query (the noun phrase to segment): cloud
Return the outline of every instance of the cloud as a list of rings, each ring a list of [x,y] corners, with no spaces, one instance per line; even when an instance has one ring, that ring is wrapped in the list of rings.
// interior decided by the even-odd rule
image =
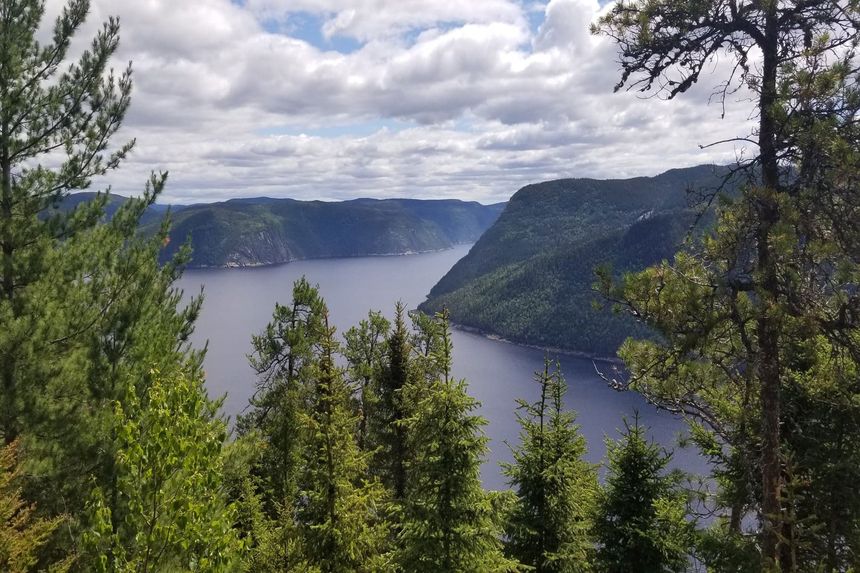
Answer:
[[[596,0],[552,0],[546,4],[488,0],[453,3],[430,0],[140,0],[93,0],[92,15],[75,46],[82,48],[108,14],[121,16],[121,46],[115,65],[133,60],[136,93],[122,136],[138,138],[132,157],[108,180],[119,193],[136,193],[150,169],[167,169],[172,173],[166,199],[182,203],[260,195],[334,199],[364,196],[460,197],[485,201],[503,200],[523,185],[545,179],[582,176],[613,177],[652,174],[673,167],[732,159],[737,151],[731,146],[700,151],[698,144],[749,133],[749,102],[731,102],[724,120],[718,105],[708,105],[708,97],[725,74],[726,62],[714,62],[714,74],[702,77],[702,84],[673,102],[611,91],[619,76],[615,48],[608,40],[589,35],[588,26],[603,9]],[[339,52],[329,40],[335,37],[353,38],[355,45]],[[52,19],[62,2],[51,0],[47,6]]]

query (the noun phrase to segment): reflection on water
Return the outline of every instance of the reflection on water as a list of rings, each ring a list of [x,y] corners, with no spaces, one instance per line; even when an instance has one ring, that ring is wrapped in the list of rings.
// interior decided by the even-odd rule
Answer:
[[[243,269],[188,270],[179,284],[192,295],[205,285],[205,303],[193,338],[199,346],[208,340],[208,351],[205,362],[208,389],[213,396],[226,394],[224,409],[231,418],[242,411],[254,389],[254,376],[245,359],[250,347],[250,336],[263,328],[270,318],[275,302],[289,302],[293,282],[304,274],[311,283],[317,283],[329,307],[332,322],[341,332],[363,319],[369,309],[381,310],[391,318],[395,302],[400,299],[410,308],[415,308],[434,284],[468,251],[469,246],[459,246],[448,251],[418,255],[301,261],[274,267]],[[504,480],[499,471],[499,462],[512,459],[506,443],[516,444],[518,437],[514,399],[535,399],[537,386],[532,374],[543,367],[543,351],[488,339],[478,335],[455,330],[452,337],[454,346],[454,375],[467,379],[471,393],[482,403],[481,414],[487,418],[491,453],[483,469],[485,485],[491,488],[503,488]],[[591,361],[569,356],[558,356],[569,387],[566,402],[579,413],[577,419],[588,441],[590,461],[598,462],[605,453],[604,436],[615,437],[624,417],[638,410],[641,419],[659,443],[672,448],[684,424],[667,414],[659,412],[634,393],[620,393],[608,388],[596,374]],[[675,465],[702,472],[705,468],[703,461],[691,451],[675,449]]]

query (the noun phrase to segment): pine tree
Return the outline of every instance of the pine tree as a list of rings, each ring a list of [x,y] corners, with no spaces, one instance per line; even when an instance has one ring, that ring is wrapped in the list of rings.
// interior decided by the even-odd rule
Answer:
[[[622,77],[616,89],[626,86],[674,97],[692,87],[713,59],[726,55],[734,62],[734,72],[719,92],[724,97],[739,88],[749,89],[757,106],[758,124],[751,138],[738,138],[757,145],[755,152],[742,166],[744,184],[739,194],[718,204],[718,229],[692,254],[629,278],[623,297],[640,319],[657,329],[666,344],[629,343],[623,353],[633,375],[633,384],[660,405],[687,413],[712,433],[712,441],[731,453],[721,469],[732,473],[730,528],[738,533],[749,504],[760,524],[761,568],[797,569],[792,510],[781,490],[787,485],[790,446],[780,432],[785,423],[786,389],[796,372],[791,350],[800,341],[825,336],[837,351],[859,356],[854,316],[860,314],[860,299],[856,295],[859,236],[855,222],[860,206],[855,189],[859,172],[857,119],[860,115],[855,54],[858,38],[858,7],[820,0],[805,2],[698,2],[683,0],[617,2],[592,30],[611,37],[621,48]],[[708,450],[719,458],[718,448]]]
[[[367,475],[367,454],[359,449],[356,439],[358,420],[350,408],[350,390],[343,377],[342,370],[335,365],[337,345],[334,339],[334,328],[329,328],[327,313],[324,309],[324,328],[319,345],[319,359],[314,368],[314,387],[308,408],[299,415],[302,432],[307,435],[304,451],[298,514],[307,561],[324,573],[335,573],[343,571],[385,571],[389,565],[385,547],[388,527],[383,518],[384,491],[380,483]]]
[[[585,438],[580,433],[573,413],[565,410],[563,402],[566,386],[558,365],[550,372],[550,360],[546,357],[543,371],[536,373],[536,380],[540,387],[540,398],[534,404],[519,399],[520,446],[513,450],[514,464],[505,464],[504,471],[517,495],[517,502],[509,519],[506,538],[507,551],[510,556],[539,573],[571,573],[591,570],[591,519],[598,487],[596,469],[582,459],[586,452]]]
[[[415,453],[407,465],[407,490],[402,506],[402,522],[398,537],[399,550],[398,563],[402,570],[412,572],[485,572],[514,570],[514,564],[502,555],[501,528],[490,497],[482,488],[480,480],[480,464],[487,450],[487,439],[483,434],[484,419],[472,413],[478,406],[477,402],[466,394],[466,382],[452,380],[450,375],[451,347],[446,313],[440,316],[441,342],[434,358],[442,368],[442,376],[420,392],[414,411],[404,424],[410,451]]]
[[[645,427],[639,426],[638,414],[632,427],[625,419],[625,429],[619,441],[608,443],[608,473],[605,486],[598,500],[594,530],[597,543],[596,568],[600,572],[615,573],[638,571],[645,573],[679,572],[686,570],[693,541],[694,525],[687,518],[686,500],[679,490],[676,478],[665,471],[671,456],[663,452],[660,447],[647,441]]]
[[[85,53],[68,65],[70,41],[85,19],[90,6],[87,0],[70,1],[56,21],[51,42],[41,47],[35,37],[44,13],[44,3],[39,0],[9,0],[0,5],[0,145],[0,324],[4,325],[0,343],[0,431],[8,444],[25,429],[28,399],[43,381],[30,355],[35,351],[38,356],[53,355],[60,347],[32,337],[51,317],[36,293],[46,270],[50,251],[59,242],[97,224],[104,197],[93,205],[70,214],[56,211],[43,216],[70,192],[87,188],[92,178],[115,168],[130,149],[132,144],[121,145],[115,152],[107,152],[110,139],[119,128],[130,101],[130,69],[117,76],[107,66],[117,47],[119,26],[115,19],[108,20]],[[62,160],[58,168],[45,168],[39,161],[51,152]]]
[[[152,237],[137,236],[139,219],[163,189],[167,175],[153,176],[140,198],[125,201],[111,217],[106,216],[107,193],[69,210],[60,204],[71,192],[89,188],[92,180],[119,166],[133,144],[112,142],[130,104],[131,84],[130,68],[117,75],[108,67],[120,41],[118,20],[108,19],[85,52],[76,57],[69,52],[73,37],[86,20],[90,4],[88,0],[71,0],[54,23],[51,41],[41,46],[35,38],[44,14],[44,3],[36,0],[12,0],[0,4],[0,191],[0,379],[0,431],[8,442],[18,436],[25,451],[23,492],[26,499],[35,502],[40,515],[70,514],[68,527],[56,530],[45,551],[55,554],[76,543],[83,530],[82,509],[94,488],[101,491],[116,527],[125,517],[120,499],[118,459],[121,445],[114,417],[114,405],[143,401],[152,383],[151,369],[196,376],[202,355],[191,351],[187,341],[200,305],[200,298],[181,309],[182,294],[172,287],[188,255],[187,249],[161,267],[157,255],[167,238],[167,220]]]

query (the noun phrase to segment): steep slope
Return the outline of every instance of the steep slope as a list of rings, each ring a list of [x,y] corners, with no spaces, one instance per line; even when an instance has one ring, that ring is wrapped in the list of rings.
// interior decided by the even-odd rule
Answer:
[[[462,259],[438,282],[420,308],[428,313],[447,307],[454,322],[523,343],[562,348],[599,356],[613,356],[620,343],[639,328],[631,319],[593,308],[594,267],[608,263],[617,271],[639,269],[673,255],[694,222],[696,211],[689,206],[689,191],[712,189],[719,185],[726,170],[711,165],[672,170],[655,177],[618,180],[568,179],[530,185],[516,192],[497,221]]]
[[[343,202],[301,201],[286,199],[247,199],[189,206],[174,214],[171,241],[164,255],[169,256],[189,237],[193,248],[192,267],[247,266],[283,263],[298,259],[413,253],[449,248],[455,244],[475,241],[496,219],[503,208],[502,204],[486,206],[478,203],[452,200],[361,199]]]

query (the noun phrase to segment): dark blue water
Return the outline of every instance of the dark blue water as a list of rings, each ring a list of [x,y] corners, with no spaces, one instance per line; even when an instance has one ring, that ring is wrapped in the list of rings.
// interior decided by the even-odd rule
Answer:
[[[430,289],[470,247],[460,246],[448,251],[418,255],[301,261],[274,267],[242,269],[189,270],[179,283],[186,293],[196,293],[204,284],[206,301],[194,336],[198,344],[209,343],[205,364],[208,387],[212,395],[226,394],[224,409],[231,418],[244,409],[254,388],[254,376],[246,360],[251,334],[260,331],[269,320],[276,301],[288,303],[293,282],[304,274],[312,283],[317,283],[328,305],[333,323],[342,332],[366,316],[368,309],[381,310],[391,318],[395,302],[401,299],[410,310],[423,301]],[[535,399],[537,387],[532,374],[543,367],[544,351],[519,346],[456,330],[453,334],[455,375],[468,381],[471,394],[481,402],[481,413],[488,421],[487,430],[491,451],[483,470],[485,485],[491,489],[505,486],[498,463],[512,459],[507,443],[516,444],[519,431],[515,415],[515,398]],[[653,439],[672,449],[685,424],[647,404],[638,394],[614,392],[598,377],[591,361],[563,355],[559,357],[569,388],[566,403],[578,413],[577,419],[588,441],[590,461],[599,462],[605,454],[605,437],[616,437],[624,416],[630,417],[637,409],[643,423],[650,427]],[[703,473],[705,464],[693,451],[675,449],[674,465]]]

